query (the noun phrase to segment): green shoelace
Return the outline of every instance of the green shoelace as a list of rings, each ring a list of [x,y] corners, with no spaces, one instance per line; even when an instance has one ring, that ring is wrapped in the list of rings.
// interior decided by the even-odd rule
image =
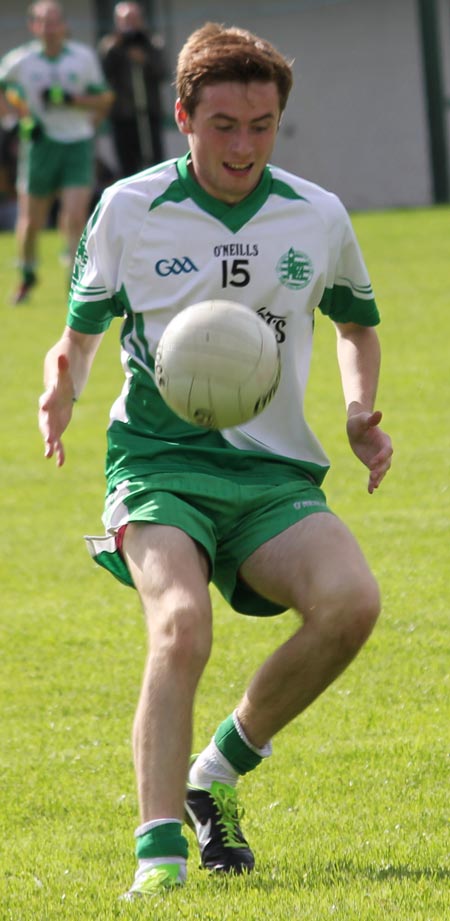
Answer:
[[[237,795],[234,788],[219,782],[213,782],[210,793],[214,801],[219,815],[218,824],[222,827],[224,834],[224,845],[231,847],[242,847],[243,843],[242,838],[237,836],[240,834],[239,825],[239,821],[244,817],[244,810],[238,810],[237,799]]]

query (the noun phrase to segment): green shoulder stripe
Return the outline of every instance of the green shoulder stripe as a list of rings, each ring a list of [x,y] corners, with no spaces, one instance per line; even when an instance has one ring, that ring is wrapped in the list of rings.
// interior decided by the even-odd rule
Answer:
[[[196,181],[189,171],[190,152],[177,161],[178,179],[173,181],[166,191],[152,202],[150,211],[168,202],[179,203],[189,198],[202,210],[212,216],[223,224],[233,233],[240,231],[245,224],[249,222],[262,207],[270,195],[274,194],[289,200],[306,200],[289,185],[281,180],[273,179],[270,168],[266,167],[258,185],[243,201],[233,205],[220,201],[207,193]]]
[[[165,192],[154,200],[150,206],[149,211],[152,211],[164,204],[170,202],[178,204],[187,199],[189,196],[187,192],[183,187],[179,180],[180,179],[174,179]]]
[[[309,201],[305,197],[300,195],[289,185],[281,180],[277,179],[272,179],[271,193],[290,200],[294,200]]]

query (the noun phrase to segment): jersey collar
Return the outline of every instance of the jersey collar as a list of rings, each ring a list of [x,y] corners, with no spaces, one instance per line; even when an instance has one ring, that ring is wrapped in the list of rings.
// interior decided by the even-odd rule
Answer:
[[[57,61],[61,58],[65,56],[70,52],[66,44],[64,43],[61,47],[60,51],[55,55],[51,56],[46,53],[45,49],[41,45],[40,51],[40,55],[43,59],[53,63]]]
[[[259,211],[269,196],[272,184],[272,178],[270,170],[266,165],[260,181],[257,186],[247,197],[237,204],[231,205],[220,201],[207,193],[192,176],[188,167],[190,160],[190,151],[185,156],[177,160],[177,169],[180,180],[189,196],[201,209],[220,221],[232,232],[238,232]]]

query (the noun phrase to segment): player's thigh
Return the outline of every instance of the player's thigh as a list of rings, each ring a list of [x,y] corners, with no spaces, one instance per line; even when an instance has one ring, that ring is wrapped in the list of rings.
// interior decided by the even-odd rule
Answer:
[[[42,197],[53,195],[58,190],[59,184],[62,156],[61,145],[48,138],[44,138],[30,144],[20,171],[19,187],[33,196]]]
[[[38,230],[43,229],[46,224],[52,200],[52,196],[38,196],[30,194],[22,194],[18,211],[18,224]]]
[[[251,588],[275,602],[298,610],[305,620],[329,615],[332,610],[336,611],[360,603],[377,612],[379,605],[378,588],[356,539],[342,521],[334,515],[326,513],[315,513],[298,522],[260,546],[241,566],[240,575]]]
[[[64,152],[63,161],[61,165],[61,171],[60,180],[61,188],[92,188],[95,176],[94,167],[94,146],[92,140],[85,140],[62,145]]]
[[[176,527],[138,522],[132,522],[127,525],[123,543],[123,553],[135,586],[140,596],[147,614],[154,623],[160,618],[171,617],[174,611],[184,612],[190,621],[195,620],[209,624],[211,617],[211,605],[208,585],[209,577],[209,563],[205,553],[199,545],[183,531]]]
[[[60,194],[61,212],[61,225],[65,230],[69,230],[74,227],[81,232],[86,221],[89,209],[92,193],[91,188],[87,186],[77,187],[63,187]]]

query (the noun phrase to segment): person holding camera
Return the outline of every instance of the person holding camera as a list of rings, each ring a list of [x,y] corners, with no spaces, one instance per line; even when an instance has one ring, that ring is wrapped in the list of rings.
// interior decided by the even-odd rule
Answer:
[[[114,9],[114,32],[103,37],[98,46],[99,54],[105,77],[115,96],[109,117],[114,145],[120,168],[119,178],[124,178],[156,164],[164,160],[163,123],[163,108],[161,96],[161,87],[168,74],[162,37],[149,34],[145,24],[142,8],[135,2],[118,2]]]

